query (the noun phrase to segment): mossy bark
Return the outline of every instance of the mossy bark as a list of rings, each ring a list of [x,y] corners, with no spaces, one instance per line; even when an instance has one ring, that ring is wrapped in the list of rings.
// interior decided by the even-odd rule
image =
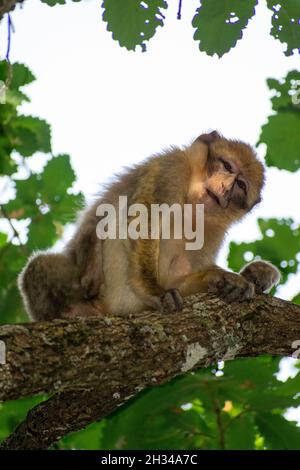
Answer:
[[[144,388],[164,383],[179,375],[196,368],[209,366],[217,361],[264,354],[289,356],[293,354],[300,339],[300,306],[266,295],[258,296],[250,302],[227,304],[217,298],[201,294],[187,298],[182,313],[163,315],[154,311],[127,317],[108,317],[68,320],[57,320],[50,322],[0,326],[0,340],[4,343],[6,351],[6,363],[0,366],[0,400],[14,399],[44,392],[54,394],[51,398],[31,410],[26,419],[3,444],[1,448],[46,449],[65,434],[82,428],[88,424],[104,417]]]

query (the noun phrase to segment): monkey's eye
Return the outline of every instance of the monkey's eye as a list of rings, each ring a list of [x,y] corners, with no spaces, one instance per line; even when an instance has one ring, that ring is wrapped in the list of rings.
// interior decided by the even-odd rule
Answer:
[[[239,180],[238,178],[237,183],[238,187],[244,191],[246,195],[247,191],[247,187],[246,183],[242,180]]]
[[[222,163],[226,171],[230,172],[231,174],[232,172],[232,167],[230,163],[226,161],[221,158],[220,159],[220,160]]]

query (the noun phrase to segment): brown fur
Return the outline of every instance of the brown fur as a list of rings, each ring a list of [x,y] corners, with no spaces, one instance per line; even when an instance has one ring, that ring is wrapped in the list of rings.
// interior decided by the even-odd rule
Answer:
[[[264,179],[264,169],[250,146],[239,141],[227,140],[215,133],[201,135],[189,146],[183,149],[173,148],[159,155],[154,156],[132,168],[128,169],[111,184],[104,193],[81,217],[74,237],[61,254],[40,253],[31,258],[18,279],[28,314],[35,320],[52,319],[56,317],[108,313],[124,315],[148,309],[177,310],[181,307],[181,297],[197,292],[210,292],[231,300],[251,298],[255,290],[255,266],[241,274],[230,273],[215,266],[215,260],[227,229],[251,210],[259,200]],[[99,203],[109,203],[117,207],[120,195],[128,197],[128,204],[141,203],[150,208],[151,204],[166,204],[204,203],[205,210],[204,245],[200,251],[186,251],[185,240],[162,240],[141,239],[135,240],[110,239],[100,240],[96,234],[96,226],[99,220],[95,213]],[[268,287],[278,281],[278,270],[266,262],[265,267],[259,266],[259,278],[268,278],[268,282],[260,282]],[[246,192],[238,186],[237,180],[244,182],[247,188]],[[226,171],[222,159],[232,166],[232,171]]]

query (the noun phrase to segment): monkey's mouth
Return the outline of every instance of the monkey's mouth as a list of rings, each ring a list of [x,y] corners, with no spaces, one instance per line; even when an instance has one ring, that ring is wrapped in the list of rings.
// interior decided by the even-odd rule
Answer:
[[[220,201],[217,195],[207,188],[206,190],[208,195],[220,206],[221,206]]]

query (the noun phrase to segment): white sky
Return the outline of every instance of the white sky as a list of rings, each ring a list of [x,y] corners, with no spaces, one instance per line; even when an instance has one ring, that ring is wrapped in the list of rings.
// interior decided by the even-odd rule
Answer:
[[[285,76],[288,70],[299,67],[299,56],[287,57],[283,54],[284,47],[270,35],[271,14],[261,0],[243,38],[232,51],[221,59],[209,57],[198,49],[198,44],[193,39],[193,30],[190,22],[198,5],[198,0],[183,1],[182,20],[176,21],[178,1],[168,2],[173,5],[165,13],[167,17],[164,28],[159,28],[156,35],[148,44],[146,53],[129,52],[112,39],[101,18],[100,2],[91,0],[50,7],[37,0],[26,0],[22,9],[19,5],[11,15],[16,31],[12,38],[11,60],[26,63],[36,75],[37,81],[25,90],[31,98],[31,103],[23,106],[23,112],[45,118],[52,126],[53,153],[69,153],[78,178],[77,187],[89,198],[95,194],[101,183],[125,165],[135,163],[167,146],[174,144],[185,144],[204,131],[218,129],[226,136],[243,139],[253,144],[257,142],[260,130],[271,110],[266,78],[280,78]],[[300,175],[272,169],[268,171],[263,203],[246,220],[231,230],[229,238],[238,241],[253,241],[258,235],[256,217],[292,217],[299,222],[299,193]],[[280,294],[285,299],[300,291],[300,275],[292,276],[287,286],[281,289]],[[5,56],[6,42],[6,23],[2,22],[0,28],[0,54]],[[292,360],[287,361],[282,369],[281,379],[292,373]],[[299,419],[299,411],[291,410],[288,414],[290,419]],[[35,169],[45,160],[38,156],[33,159]],[[224,265],[227,251],[225,245],[219,261]],[[260,156],[265,150],[260,147]]]
[[[130,52],[113,41],[102,19],[101,2],[91,0],[50,7],[37,0],[26,0],[22,9],[19,5],[11,15],[16,30],[12,38],[11,60],[23,62],[28,65],[37,77],[37,81],[26,89],[32,101],[23,106],[23,111],[46,119],[52,125],[52,140],[54,153],[69,153],[78,178],[77,188],[90,198],[104,181],[123,166],[140,161],[152,153],[172,144],[183,145],[204,131],[218,128],[225,136],[239,138],[255,144],[258,139],[260,129],[270,111],[270,96],[266,83],[267,77],[281,78],[292,68],[299,68],[299,56],[287,57],[283,54],[284,46],[269,35],[271,24],[271,14],[263,1],[258,2],[257,13],[235,48],[221,59],[210,57],[198,50],[198,44],[193,39],[193,30],[190,22],[198,5],[198,0],[183,1],[182,21],[176,21],[177,1],[165,13],[167,17],[164,28],[158,28],[157,34],[148,44],[146,53]],[[269,170],[263,203],[246,220],[231,230],[229,238],[238,241],[251,241],[258,236],[256,217],[292,217],[299,222],[299,175],[273,169]],[[299,276],[292,276],[288,286],[281,289],[280,296],[288,298],[299,291]],[[0,29],[0,54],[4,56],[6,45],[6,23],[2,21]],[[219,261],[224,265],[227,251],[224,247]],[[36,168],[43,159],[39,156],[33,160]]]

